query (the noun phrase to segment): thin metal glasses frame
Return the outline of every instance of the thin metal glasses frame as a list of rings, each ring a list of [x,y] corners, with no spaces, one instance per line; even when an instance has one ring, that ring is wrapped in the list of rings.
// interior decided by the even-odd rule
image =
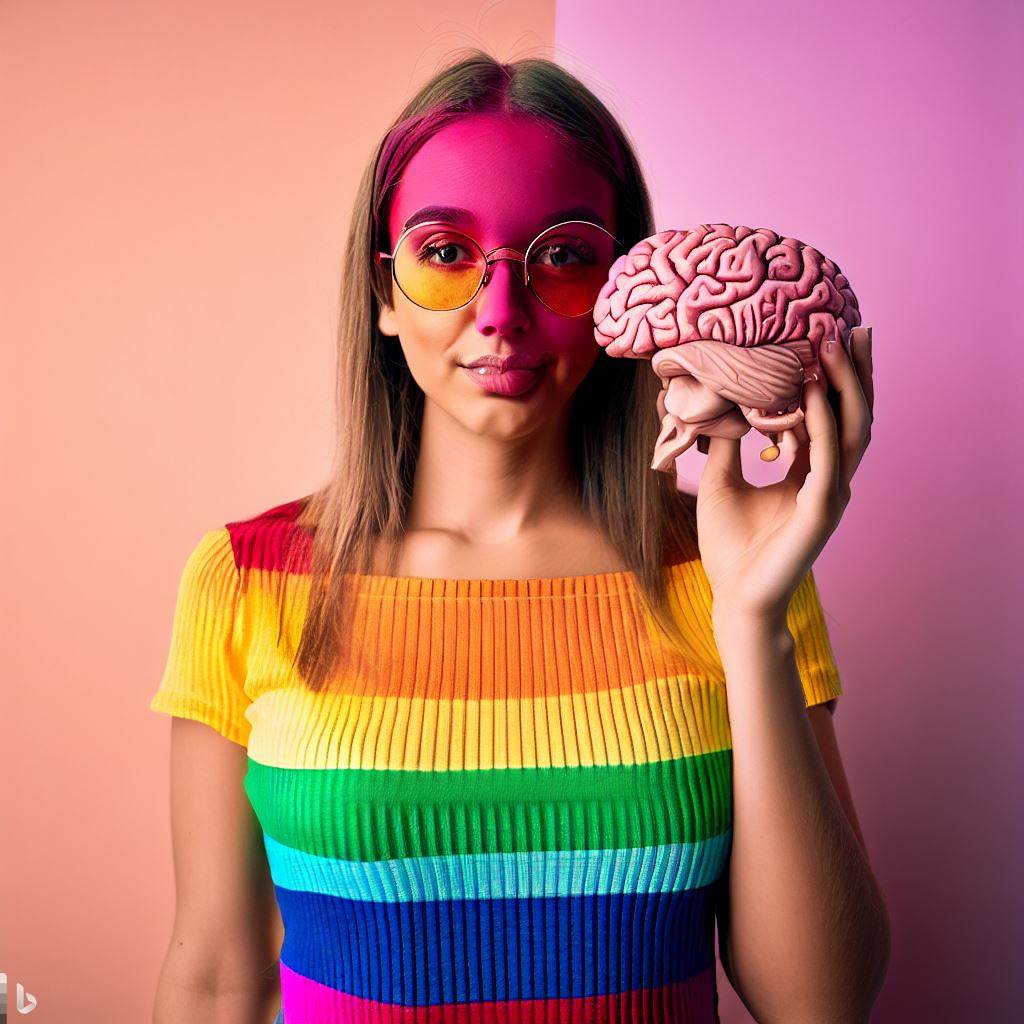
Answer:
[[[486,253],[474,237],[444,221],[428,221],[412,225],[404,230],[397,240],[392,253],[378,251],[375,255],[375,262],[379,263],[386,258],[391,261],[391,276],[402,292],[406,294],[397,280],[394,257],[406,236],[413,230],[432,225],[446,227],[472,241],[485,260],[484,271],[474,292],[466,302],[449,310],[434,310],[430,307],[425,307],[406,295],[415,305],[431,311],[448,312],[463,308],[471,302],[490,279],[492,265],[502,259],[523,264],[524,283],[543,305],[551,309],[533,287],[529,273],[528,256],[538,240],[552,230],[570,224],[585,224],[598,229],[610,237],[616,247],[623,245],[621,239],[611,234],[603,225],[583,220],[568,220],[553,224],[543,229],[531,240],[524,254],[510,246],[500,246]],[[593,306],[579,314],[565,314],[553,309],[552,311],[569,318],[586,315],[594,310]],[[507,250],[513,255],[493,256],[503,250]]]

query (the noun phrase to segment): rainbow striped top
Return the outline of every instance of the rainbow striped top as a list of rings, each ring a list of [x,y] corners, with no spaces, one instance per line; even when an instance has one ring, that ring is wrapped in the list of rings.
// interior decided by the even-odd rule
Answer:
[[[673,609],[687,632],[683,651],[655,627],[630,572],[533,579],[466,579],[356,575],[359,665],[324,692],[310,692],[290,669],[308,595],[308,572],[294,574],[282,645],[277,645],[279,574],[300,503],[292,502],[205,533],[188,558],[181,577],[166,668],[150,709],[201,721],[247,749],[246,792],[258,819],[285,931],[279,962],[284,1024],[533,1024],[715,1022],[717,1017],[714,911],[729,858],[732,820],[731,743],[724,675],[712,634],[710,589],[699,559],[666,566]],[[787,612],[807,705],[831,701],[842,692],[814,580],[809,572]]]

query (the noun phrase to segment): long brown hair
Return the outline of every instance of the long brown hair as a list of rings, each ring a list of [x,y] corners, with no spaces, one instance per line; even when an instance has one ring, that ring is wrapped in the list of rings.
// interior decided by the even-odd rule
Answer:
[[[391,189],[420,145],[444,126],[466,113],[496,111],[532,115],[557,131],[584,160],[606,175],[615,189],[617,233],[626,248],[654,232],[649,194],[629,139],[603,103],[573,75],[551,60],[529,57],[507,64],[476,48],[435,75],[414,96],[380,140],[359,184],[346,244],[337,335],[336,400],[337,429],[334,462],[327,484],[302,500],[297,525],[310,541],[303,556],[293,543],[281,578],[303,557],[309,577],[309,601],[293,663],[311,690],[322,689],[345,655],[350,589],[344,574],[371,573],[378,543],[386,550],[387,575],[394,574],[418,457],[424,398],[397,346],[387,344],[377,325],[379,306],[390,303],[390,271],[373,260],[373,252],[390,250],[386,214]],[[582,509],[600,525],[635,579],[651,613],[668,635],[682,639],[670,611],[663,565],[696,556],[695,500],[676,488],[674,476],[648,468],[659,429],[656,401],[660,383],[646,361],[601,355],[575,392],[570,418],[570,448]]]

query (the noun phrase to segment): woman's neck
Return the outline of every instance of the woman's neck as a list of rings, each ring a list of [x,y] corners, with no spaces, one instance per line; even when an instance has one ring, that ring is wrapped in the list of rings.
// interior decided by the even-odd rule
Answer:
[[[498,421],[516,410],[495,408],[494,422],[474,432],[428,400],[425,407],[420,446],[406,526],[408,531],[441,531],[466,544],[492,545],[517,542],[555,525],[579,520],[582,516],[577,485],[569,453],[567,416],[549,419],[540,428],[519,437],[502,437],[497,431],[511,429]]]

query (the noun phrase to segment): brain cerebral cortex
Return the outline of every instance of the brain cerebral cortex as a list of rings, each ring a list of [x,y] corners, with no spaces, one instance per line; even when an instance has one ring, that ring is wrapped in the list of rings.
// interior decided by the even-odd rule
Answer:
[[[638,243],[615,262],[594,309],[595,335],[610,355],[644,357],[660,349],[697,340],[714,340],[745,347],[803,337],[815,342],[842,333],[861,323],[856,298],[838,267],[814,248],[790,237],[782,237],[770,229],[713,224],[686,230],[665,230]]]
[[[752,427],[771,434],[792,429],[804,420],[800,404],[806,372],[815,371],[820,343],[831,338],[849,347],[851,329],[862,322],[856,297],[838,265],[810,245],[767,229],[716,223],[688,229],[662,231],[638,243],[615,261],[593,311],[595,338],[610,356],[649,359],[663,384],[658,406],[663,426],[652,467],[671,471],[675,458],[699,436],[739,437]]]

